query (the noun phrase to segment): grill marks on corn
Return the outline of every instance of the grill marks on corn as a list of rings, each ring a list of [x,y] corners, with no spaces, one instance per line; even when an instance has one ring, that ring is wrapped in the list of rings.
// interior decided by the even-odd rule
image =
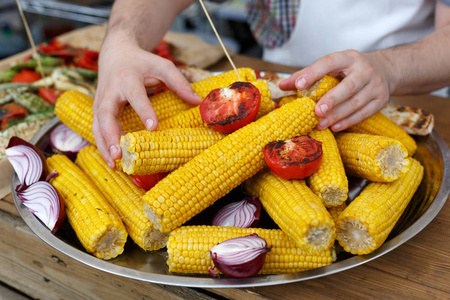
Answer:
[[[267,115],[230,134],[198,155],[181,167],[171,173],[144,195],[143,200],[148,206],[147,212],[151,221],[156,220],[154,226],[163,232],[168,232],[178,227],[210,205],[262,169],[265,163],[262,148],[271,141],[287,139],[310,132],[318,124],[318,119],[314,112],[314,102],[308,98],[300,101],[295,101],[279,109],[273,111]]]

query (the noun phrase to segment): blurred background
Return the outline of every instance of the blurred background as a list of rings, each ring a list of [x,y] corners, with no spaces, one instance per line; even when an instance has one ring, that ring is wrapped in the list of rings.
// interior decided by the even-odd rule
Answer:
[[[30,28],[34,40],[36,44],[48,41],[60,34],[92,24],[101,24],[107,22],[113,0],[77,0],[73,1],[41,0],[19,0]],[[219,3],[207,1],[204,2],[213,21],[226,46],[236,53],[248,55],[254,57],[261,57],[261,50],[251,34],[246,21],[246,5],[249,0],[232,0]],[[26,34],[15,0],[0,0],[0,59],[18,53],[31,47]],[[171,30],[178,32],[186,32],[195,33],[207,42],[218,45],[218,41],[199,3],[197,2],[176,18]]]

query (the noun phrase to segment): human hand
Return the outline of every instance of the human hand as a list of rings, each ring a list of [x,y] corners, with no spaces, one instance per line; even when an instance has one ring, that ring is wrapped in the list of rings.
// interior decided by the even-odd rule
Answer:
[[[178,70],[172,62],[142,49],[136,45],[119,40],[105,39],[99,58],[99,79],[93,109],[93,132],[96,144],[102,156],[111,168],[115,168],[115,160],[121,158],[121,151],[119,145],[120,137],[123,133],[118,118],[125,104],[130,103],[145,125],[148,130],[156,130],[158,123],[157,117],[148,98],[147,91],[156,88],[163,83],[185,101],[191,104],[197,105],[201,102],[201,98],[195,94],[190,84]]]
[[[353,50],[340,51],[325,56],[319,59],[309,66],[299,71],[280,83],[280,88],[284,90],[295,89],[302,90],[309,87],[316,81],[328,74],[341,79],[340,83],[325,94],[317,103],[315,109],[316,114],[323,119],[316,127],[319,131],[329,127],[333,132],[344,130],[374,114],[386,105],[389,99],[390,91],[390,82],[388,61],[383,60],[382,54],[376,52],[368,53],[363,53]]]

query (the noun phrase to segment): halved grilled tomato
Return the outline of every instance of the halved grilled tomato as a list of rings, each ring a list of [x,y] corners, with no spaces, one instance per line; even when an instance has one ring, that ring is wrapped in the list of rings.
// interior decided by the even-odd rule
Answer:
[[[322,158],[322,142],[316,140],[306,135],[297,136],[289,140],[283,141],[273,141],[266,145],[263,150],[266,162],[271,171],[276,175],[281,178],[289,180],[296,179],[303,179],[314,173],[319,168]]]
[[[200,113],[204,121],[212,128],[218,131],[228,133],[232,132],[242,127],[255,120],[258,111],[260,106],[261,96],[260,91],[252,84],[248,82],[235,82],[228,87],[219,89],[215,89],[210,92],[200,105]]]
[[[165,173],[161,172],[161,173],[152,174],[148,175],[132,175],[132,181],[135,185],[148,191],[149,190],[154,186],[161,180],[169,174],[170,173]]]

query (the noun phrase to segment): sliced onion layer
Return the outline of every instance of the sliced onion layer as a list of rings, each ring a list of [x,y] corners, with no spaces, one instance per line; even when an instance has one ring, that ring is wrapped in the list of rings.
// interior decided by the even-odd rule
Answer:
[[[44,169],[42,161],[39,155],[33,148],[23,145],[17,145],[6,149],[5,152],[16,173],[20,183],[20,186],[28,186],[40,180],[43,174]]]
[[[17,192],[18,197],[21,199],[23,204],[52,231],[58,230],[57,225],[64,212],[61,212],[61,202],[58,194],[54,187],[49,183],[45,181],[38,181],[22,191]]]
[[[224,226],[246,228],[256,226],[259,220],[260,216],[261,209],[261,205],[260,201],[258,197],[247,197],[243,199],[243,200],[231,203],[225,206],[218,211],[214,217],[211,225],[218,226]]]
[[[77,153],[86,146],[90,144],[77,133],[64,124],[60,124],[51,131],[50,136],[50,144],[52,148],[55,152],[61,153],[67,155],[69,158],[74,159]]]
[[[254,276],[260,271],[264,263],[266,255],[270,250],[265,240],[253,233],[252,235],[230,239],[224,241],[211,248],[210,254],[215,266],[219,271],[228,276],[242,278]],[[215,274],[215,272],[211,269],[210,274]]]

